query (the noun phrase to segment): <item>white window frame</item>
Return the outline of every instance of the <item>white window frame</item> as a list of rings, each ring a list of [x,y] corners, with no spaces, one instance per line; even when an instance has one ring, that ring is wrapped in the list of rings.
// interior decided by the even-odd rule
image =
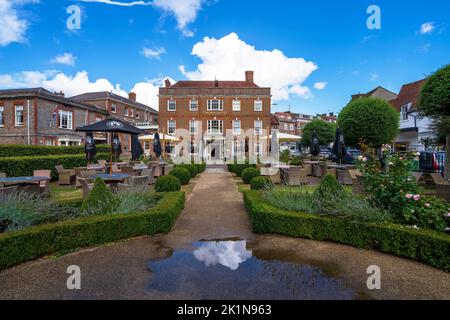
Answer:
[[[129,110],[130,109],[126,108],[124,110],[124,116],[127,117],[129,116]]]
[[[176,120],[167,120],[167,134],[176,134]],[[174,124],[173,129],[173,133],[171,130],[172,127],[171,124]]]
[[[262,146],[262,142],[260,141],[256,142],[254,144],[254,154],[257,155],[261,155]]]
[[[294,131],[294,125],[292,124],[290,124],[289,129],[290,131]]]
[[[232,111],[239,112],[237,111],[241,111],[241,100],[235,99],[232,102]]]
[[[167,101],[167,111],[174,112],[176,111],[176,100],[172,99],[171,99]],[[173,108],[171,108],[171,104],[173,104]]]
[[[193,144],[192,141],[190,141],[188,142],[189,154],[192,155],[197,155],[199,151],[198,144],[194,142]],[[194,149],[194,153],[190,152],[192,151],[192,146]]]
[[[189,102],[189,110],[192,111],[198,111],[198,102],[200,102],[196,99],[190,99]],[[195,108],[192,106],[195,105]]]
[[[254,100],[254,111],[257,112],[262,112],[263,110],[263,101],[259,99],[258,100]]]
[[[22,127],[24,124],[25,119],[24,112],[24,106],[22,105],[15,105],[15,126],[18,127]],[[21,115],[22,120],[20,123],[18,120],[18,111],[21,111],[20,115]]]
[[[117,104],[116,103],[112,103],[111,106],[111,112],[113,113],[117,113]]]
[[[218,120],[214,119],[212,120],[208,120],[207,123],[208,134],[223,134],[223,120]],[[212,128],[212,126],[213,122],[217,122],[217,131],[213,131]]]
[[[190,134],[198,134],[198,125],[199,121],[197,120],[189,120],[189,130]],[[192,130],[193,129],[195,130]]]
[[[207,102],[207,111],[223,111],[223,100],[221,99],[208,99]],[[217,106],[213,106],[213,103],[218,101]]]
[[[5,121],[5,119],[4,106],[0,106],[0,127],[4,127]]]
[[[134,110],[132,109],[130,109],[130,117],[133,118],[134,116]]]
[[[256,135],[260,135],[262,134],[262,130],[263,126],[262,120],[254,120],[254,134]],[[258,129],[257,123],[260,123],[260,125]]]
[[[60,110],[59,113],[59,128],[61,129],[65,129],[72,130],[73,128],[73,113],[72,111]],[[63,117],[64,115],[67,116],[67,127],[63,126]]]
[[[241,132],[241,120],[237,119],[238,120],[232,120],[232,128],[233,134],[240,134]],[[236,124],[239,124],[237,127]]]
[[[400,110],[401,120],[404,121],[408,120],[408,112],[411,105],[411,103],[407,103],[409,104],[405,104],[400,107]]]

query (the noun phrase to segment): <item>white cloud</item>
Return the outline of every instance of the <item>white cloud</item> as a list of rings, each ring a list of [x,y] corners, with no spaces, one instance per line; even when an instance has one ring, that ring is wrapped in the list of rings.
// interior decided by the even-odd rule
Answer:
[[[154,58],[158,59],[159,60],[161,55],[166,53],[166,52],[165,48],[143,48],[140,53],[145,57],[149,59]]]
[[[327,84],[327,82],[317,82],[314,84],[314,88],[318,90],[322,90],[326,88]]]
[[[370,81],[372,81],[372,82],[377,80],[379,77],[379,75],[375,73],[370,73]]]
[[[195,71],[187,71],[185,66],[179,66],[179,70],[189,79],[194,80],[216,79],[223,80],[236,80],[243,79],[245,70],[251,70],[255,71],[255,82],[260,86],[272,88],[273,100],[288,100],[290,93],[305,95],[306,90],[301,87],[301,85],[317,67],[316,63],[306,61],[302,58],[290,58],[284,55],[280,50],[276,49],[271,51],[265,50],[257,50],[254,46],[250,45],[239,39],[237,33],[232,33],[219,39],[205,37],[202,41],[195,44],[191,54],[198,57],[202,60]]]
[[[75,60],[78,58],[71,53],[65,53],[63,54],[58,55],[51,60],[51,63],[56,64],[61,64],[70,66],[74,66],[75,64]]]
[[[199,261],[203,262],[208,267],[219,264],[228,268],[234,271],[238,269],[240,265],[252,257],[252,252],[246,249],[246,241],[242,240],[240,241],[220,241],[203,243],[200,247],[193,252],[194,257]]]
[[[309,88],[305,86],[297,85],[293,85],[295,86],[291,86],[288,91],[289,93],[294,94],[304,99],[309,99],[313,97],[313,96]]]
[[[173,15],[177,22],[178,29],[181,30],[184,35],[191,38],[195,33],[188,29],[188,25],[196,20],[198,14],[206,0],[164,0],[142,1],[128,1],[100,0],[78,0],[85,2],[100,3],[125,7],[140,6],[152,6],[163,11],[166,14]]]
[[[11,43],[15,42],[22,43],[26,41],[25,35],[27,28],[28,30],[29,22],[20,17],[16,7],[30,3],[38,3],[40,0],[0,0],[0,46],[5,46]]]
[[[78,72],[74,75],[67,75],[61,72],[53,70],[41,71],[25,71],[15,74],[0,74],[0,89],[24,88],[35,87],[42,87],[51,91],[62,91],[68,97],[88,92],[101,91],[108,91],[113,92],[124,97],[128,97],[127,91],[122,89],[120,84],[112,84],[108,79],[102,78],[90,81],[88,72],[84,71]],[[158,110],[158,88],[162,85],[165,78],[154,79],[144,82],[139,82],[135,84],[131,90],[137,94],[137,100]],[[175,80],[168,78],[173,82]]]
[[[435,28],[434,22],[426,22],[428,23],[424,23],[420,26],[419,33],[422,34],[422,35],[432,33]]]

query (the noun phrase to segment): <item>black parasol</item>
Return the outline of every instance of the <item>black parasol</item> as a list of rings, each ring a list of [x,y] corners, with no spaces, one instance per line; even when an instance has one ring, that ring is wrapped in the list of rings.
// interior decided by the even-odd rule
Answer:
[[[337,161],[341,164],[345,156],[345,149],[344,138],[342,133],[339,127],[337,127],[336,132],[336,134],[333,146],[332,152],[337,159]]]
[[[160,138],[159,134],[156,132],[154,135],[153,150],[155,153],[156,157],[160,157],[162,153],[162,150]]]
[[[316,130],[313,130],[311,141],[311,149],[310,153],[314,156],[318,156],[320,152],[320,148]]]
[[[131,140],[131,148],[132,160],[139,160],[139,159],[144,152],[144,151],[140,142],[139,141],[138,136],[137,134],[133,134]]]
[[[97,152],[95,142],[93,138],[92,132],[86,132],[85,148],[86,158],[88,161],[89,162],[93,160]]]

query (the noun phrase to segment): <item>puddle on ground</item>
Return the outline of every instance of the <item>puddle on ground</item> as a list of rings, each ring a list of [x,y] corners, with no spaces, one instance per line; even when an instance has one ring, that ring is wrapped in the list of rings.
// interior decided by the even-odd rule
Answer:
[[[347,285],[337,277],[337,273],[333,266],[324,266],[319,263],[300,261],[283,261],[282,255],[278,250],[276,256],[269,250],[259,249],[254,251],[248,248],[246,240],[226,239],[224,240],[205,240],[194,243],[192,250],[186,249],[172,251],[169,257],[159,260],[151,260],[148,264],[148,269],[153,273],[147,290],[169,298],[198,299],[357,299],[361,297],[356,290]]]

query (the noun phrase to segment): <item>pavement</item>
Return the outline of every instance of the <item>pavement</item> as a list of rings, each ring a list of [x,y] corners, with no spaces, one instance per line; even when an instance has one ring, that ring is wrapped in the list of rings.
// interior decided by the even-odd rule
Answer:
[[[252,232],[248,215],[245,210],[242,196],[237,190],[231,174],[214,167],[201,175],[187,200],[185,208],[169,234],[139,237],[97,247],[85,249],[61,256],[41,258],[0,272],[0,299],[198,299],[243,297],[249,299],[260,298],[268,278],[249,285],[247,292],[230,281],[243,281],[244,274],[239,278],[240,269],[232,272],[224,269],[200,267],[190,260],[191,252],[199,241],[236,240],[246,240],[246,250],[252,251],[253,258],[265,265],[281,261],[284,273],[292,273],[291,266],[305,266],[319,271],[320,279],[337,282],[353,290],[355,299],[450,299],[450,274],[415,261],[397,257],[372,250],[366,250],[338,244],[286,237],[277,235],[257,235]],[[66,271],[69,265],[78,265],[81,271],[82,290],[68,290],[66,282],[69,275]],[[371,265],[377,265],[381,271],[381,290],[367,290],[367,268]],[[163,261],[164,270],[155,271],[148,266]],[[277,293],[274,289],[269,298],[277,298]],[[172,287],[160,289],[169,282]],[[157,280],[161,288],[152,286]],[[157,273],[166,271],[165,278]],[[202,272],[206,281],[200,282]],[[257,267],[249,272],[259,272]]]

